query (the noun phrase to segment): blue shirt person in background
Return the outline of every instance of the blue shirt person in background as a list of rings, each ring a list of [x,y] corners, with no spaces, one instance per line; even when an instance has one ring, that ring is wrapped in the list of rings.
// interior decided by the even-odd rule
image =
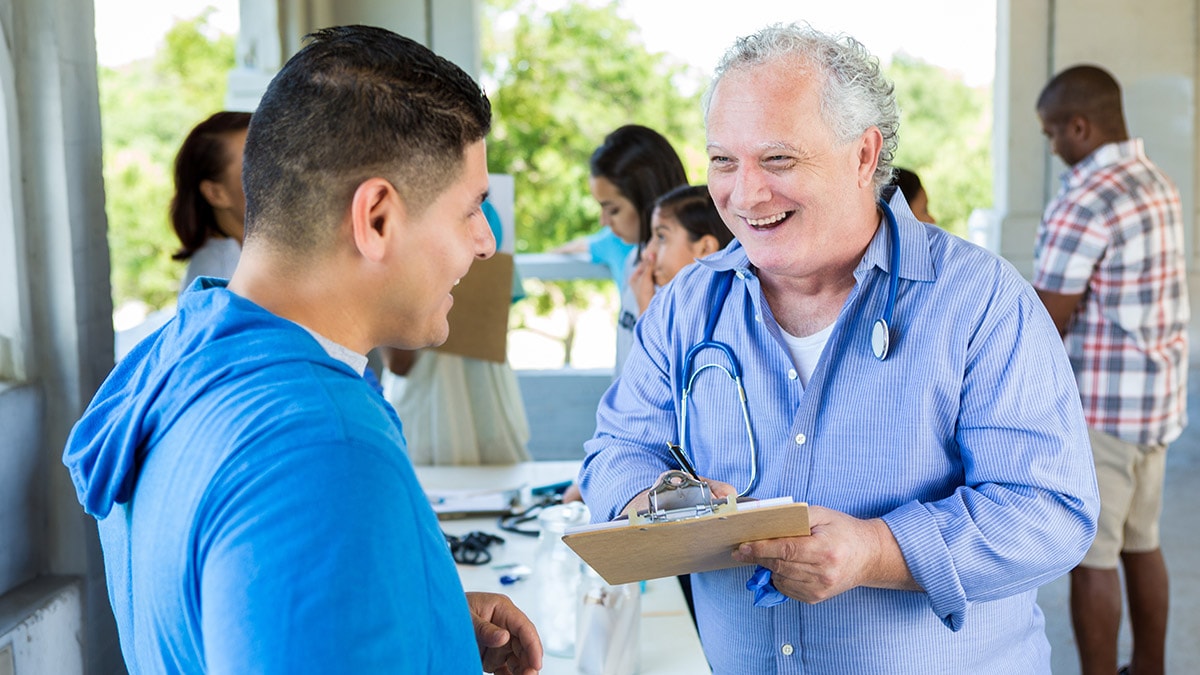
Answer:
[[[542,649],[533,624],[504,595],[464,593],[444,537],[405,454],[400,422],[386,401],[363,379],[367,351],[381,344],[415,350],[446,340],[452,288],[476,260],[494,253],[494,241],[480,207],[489,190],[484,139],[491,125],[490,102],[469,75],[417,43],[382,29],[358,26],[318,30],[271,82],[249,127],[244,158],[246,217],[243,253],[230,283],[204,277],[181,298],[177,317],[136,347],[106,380],[68,440],[64,456],[84,509],[98,519],[109,591],[126,663],[133,673],[532,673],[541,667]]]
[[[679,441],[719,497],[742,492],[753,498],[788,496],[810,504],[811,536],[746,543],[731,554],[746,566],[692,575],[696,614],[704,650],[716,673],[1050,673],[1050,649],[1035,596],[1037,587],[1064,574],[1081,559],[1094,535],[1098,501],[1087,435],[1071,370],[1053,325],[1032,289],[1005,260],[916,219],[900,194],[886,195],[899,120],[892,88],[867,50],[852,38],[826,36],[806,26],[775,26],[738,41],[722,60],[705,99],[710,194],[737,242],[681,272],[653,301],[636,328],[636,344],[621,378],[606,392],[580,477],[583,495],[597,521],[648,506],[645,489],[674,464],[665,444]],[[687,351],[705,340],[706,320],[717,314],[711,339],[729,346],[743,372],[750,429],[747,433],[736,388],[723,371],[705,365],[732,366],[721,349],[706,347],[688,367]],[[782,602],[758,606],[747,585],[757,565],[767,569]],[[682,387],[695,371],[685,428],[681,430]],[[874,327],[883,316],[890,319],[888,350]],[[896,279],[894,311],[886,308]]]

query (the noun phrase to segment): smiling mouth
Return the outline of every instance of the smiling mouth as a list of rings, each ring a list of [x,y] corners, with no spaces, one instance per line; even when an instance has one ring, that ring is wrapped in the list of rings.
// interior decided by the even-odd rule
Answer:
[[[794,212],[787,211],[762,218],[746,218],[746,223],[751,227],[757,230],[765,230],[773,228],[788,218]]]

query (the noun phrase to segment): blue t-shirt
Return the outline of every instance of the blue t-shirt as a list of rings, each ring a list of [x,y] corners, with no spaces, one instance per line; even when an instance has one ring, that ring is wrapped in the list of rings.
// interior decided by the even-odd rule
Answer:
[[[637,247],[633,244],[627,243],[614,234],[610,228],[605,227],[600,231],[587,237],[589,253],[593,263],[607,265],[618,287],[619,292],[623,292],[628,282],[628,271],[625,266],[630,253]]]
[[[182,296],[177,317],[137,346],[112,372],[73,431],[63,457],[86,511],[98,518],[112,604],[125,660],[133,672],[296,673],[479,673],[481,666],[466,600],[444,538],[405,453],[400,424],[392,409],[356,371],[329,356],[306,330],[230,292],[212,279],[201,279],[199,287]]]

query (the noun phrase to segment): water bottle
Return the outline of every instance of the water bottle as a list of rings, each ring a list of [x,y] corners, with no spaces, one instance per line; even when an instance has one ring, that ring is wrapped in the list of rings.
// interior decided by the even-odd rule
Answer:
[[[610,585],[586,564],[577,603],[575,661],[578,672],[584,675],[634,675],[638,671],[641,651],[640,644],[641,595],[639,584]]]
[[[567,527],[585,524],[589,521],[589,513],[582,501],[547,507],[538,516],[540,534],[534,573],[538,591],[537,614],[536,623],[546,654],[570,658],[574,653],[576,614],[576,601],[584,563],[561,539]]]

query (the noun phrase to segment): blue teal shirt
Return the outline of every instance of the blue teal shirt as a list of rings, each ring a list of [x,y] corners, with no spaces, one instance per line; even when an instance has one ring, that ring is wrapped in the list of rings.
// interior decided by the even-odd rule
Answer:
[[[705,319],[719,309],[714,338],[731,346],[742,366],[753,433],[757,442],[759,479],[752,498],[787,496],[863,518],[882,518],[894,533],[912,575],[925,592],[856,588],[821,603],[786,602],[771,608],[757,608],[745,586],[753,566],[693,575],[696,616],[707,657],[717,673],[1050,673],[1049,646],[1035,598],[1037,587],[1059,577],[1079,562],[1092,540],[1099,506],[1091,454],[1074,378],[1057,332],[1034,291],[1007,262],[935,227],[918,223],[900,197],[893,200],[902,242],[899,270],[890,270],[887,225],[881,226],[854,273],[855,281],[806,389],[801,384],[752,264],[738,243],[686,269],[656,297],[636,326],[636,343],[622,374],[602,399],[579,479],[594,520],[608,520],[673,464],[665,443],[677,440],[684,356],[703,336]],[[689,451],[698,473],[742,488],[749,482],[750,452],[735,387],[722,371],[710,367],[697,378],[689,405]],[[870,351],[871,327],[884,312],[890,273],[900,276],[890,355],[881,363]],[[732,290],[719,308],[711,287],[715,277],[734,273]],[[726,359],[711,348],[698,356],[696,367]]]
[[[480,673],[481,664],[465,597],[444,538],[405,453],[400,424],[391,406],[355,370],[330,356],[306,330],[230,292],[213,279],[200,279],[180,300],[178,316],[140,344],[114,369],[73,431],[63,455],[85,510],[98,519],[109,590],[125,661],[132,673]]]
[[[627,267],[627,261],[631,252],[637,247],[633,244],[627,243],[614,234],[611,229],[605,227],[600,231],[591,235],[587,238],[590,256],[593,263],[602,264],[608,267],[618,288],[618,293],[623,292],[627,284],[629,271]]]

